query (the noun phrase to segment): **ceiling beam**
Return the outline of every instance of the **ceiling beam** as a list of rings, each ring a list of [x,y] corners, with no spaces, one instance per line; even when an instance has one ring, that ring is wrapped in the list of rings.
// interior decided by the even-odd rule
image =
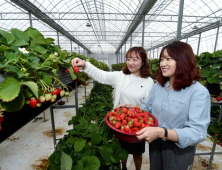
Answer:
[[[89,49],[79,41],[76,39],[68,32],[58,24],[55,21],[45,14],[38,8],[33,4],[30,1],[26,0],[11,0],[11,2],[12,2],[18,6],[31,13],[36,17],[40,19],[42,21],[47,24],[51,27],[56,30],[63,35],[80,46],[84,49],[89,53],[92,53],[90,49]],[[42,19],[40,18],[44,18],[45,19]]]
[[[221,26],[222,26],[222,22],[218,21],[210,24],[197,29],[195,29],[195,30],[188,33],[181,34],[181,36],[180,40],[191,37],[195,35],[199,35],[201,33],[217,28]],[[176,37],[173,38],[164,42],[158,44],[154,46],[147,49],[145,50],[148,51],[153,50],[153,49],[161,47],[166,45],[176,40]],[[159,40],[155,41],[158,42],[158,41]]]
[[[143,15],[146,15],[152,8],[156,2],[158,0],[144,0],[139,9],[137,14],[143,14],[141,15],[136,15],[134,18],[134,20],[137,20],[132,22],[131,23],[128,28],[127,32],[123,38],[121,42],[117,48],[115,53],[117,53],[127,40],[130,36],[136,29],[138,26],[142,21]],[[138,20],[140,21],[137,21]]]

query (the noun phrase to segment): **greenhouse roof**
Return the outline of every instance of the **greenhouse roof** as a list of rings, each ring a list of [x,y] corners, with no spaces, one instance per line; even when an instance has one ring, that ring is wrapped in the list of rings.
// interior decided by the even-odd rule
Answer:
[[[55,43],[60,45],[62,49],[68,50],[82,48],[90,53],[113,53],[118,52],[125,43],[135,46],[143,46],[148,51],[152,49],[160,47],[177,38],[178,24],[178,17],[181,11],[179,8],[181,0],[28,0],[0,0],[0,29],[8,31],[12,28],[17,28],[24,31],[30,26],[35,28],[41,32],[45,37],[50,37],[55,39]],[[181,30],[181,40],[193,36],[197,35],[208,30],[214,29],[222,25],[222,0],[186,0],[184,3]]]

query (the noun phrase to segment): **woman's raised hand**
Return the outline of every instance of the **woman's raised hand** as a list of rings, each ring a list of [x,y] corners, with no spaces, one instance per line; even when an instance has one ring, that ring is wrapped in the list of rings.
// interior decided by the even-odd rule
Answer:
[[[131,108],[136,107],[136,105],[128,103],[122,103],[124,104],[120,104],[115,107],[118,108],[123,107],[127,107]]]
[[[74,67],[75,66],[79,67],[83,67],[84,70],[85,65],[85,61],[78,58],[74,58],[71,62],[72,66]]]

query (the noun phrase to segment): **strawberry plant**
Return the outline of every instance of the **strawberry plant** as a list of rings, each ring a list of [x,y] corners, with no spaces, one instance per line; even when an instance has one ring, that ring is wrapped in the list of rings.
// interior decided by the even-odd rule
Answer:
[[[78,55],[73,52],[68,54],[67,51],[63,50],[57,45],[54,44],[54,39],[50,38],[45,38],[37,29],[29,27],[27,30],[23,31],[13,28],[8,32],[0,29],[0,73],[7,77],[6,78],[5,81],[0,84],[0,106],[6,111],[10,112],[14,112],[20,110],[24,105],[26,100],[28,100],[33,97],[38,98],[41,96],[45,97],[46,93],[47,94],[53,93],[53,95],[58,95],[56,88],[59,87],[63,90],[69,91],[68,87],[59,80],[59,76],[56,72],[61,69],[66,69],[74,81],[77,77],[77,73],[74,72],[70,62],[74,58]],[[46,101],[50,101],[47,98]],[[56,102],[53,99],[52,102]]]
[[[86,100],[79,109],[78,115],[73,117],[68,123],[73,129],[66,131],[69,133],[59,140],[56,151],[48,158],[49,160],[47,167],[48,170],[61,169],[65,166],[67,170],[71,170],[96,169],[94,170],[102,169],[100,170],[114,169],[121,170],[120,160],[125,160],[127,156],[127,151],[121,148],[121,145],[118,141],[113,135],[112,131],[106,124],[104,119],[107,112],[113,108],[112,86],[95,83],[95,84],[90,94],[86,99]],[[97,63],[95,59],[91,59],[91,62],[99,68],[108,69],[105,65],[98,62]]]

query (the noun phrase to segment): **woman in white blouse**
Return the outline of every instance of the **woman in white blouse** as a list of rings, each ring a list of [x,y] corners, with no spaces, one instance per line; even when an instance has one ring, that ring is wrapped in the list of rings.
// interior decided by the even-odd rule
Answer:
[[[150,72],[147,54],[143,47],[133,47],[126,53],[126,64],[122,71],[108,72],[99,69],[93,66],[93,65],[78,58],[74,58],[71,62],[72,66],[83,67],[84,72],[90,77],[94,80],[100,83],[114,86],[114,108],[121,103],[132,103],[136,105],[144,102],[144,101],[149,95],[152,88],[154,84],[153,80],[150,77]],[[142,155],[145,151],[145,142],[137,143],[131,143],[120,141],[122,147],[127,150],[129,154],[133,154],[133,158],[136,166],[136,170],[140,170],[142,163]],[[122,162],[122,169],[124,170],[128,169],[126,167],[127,159]]]

